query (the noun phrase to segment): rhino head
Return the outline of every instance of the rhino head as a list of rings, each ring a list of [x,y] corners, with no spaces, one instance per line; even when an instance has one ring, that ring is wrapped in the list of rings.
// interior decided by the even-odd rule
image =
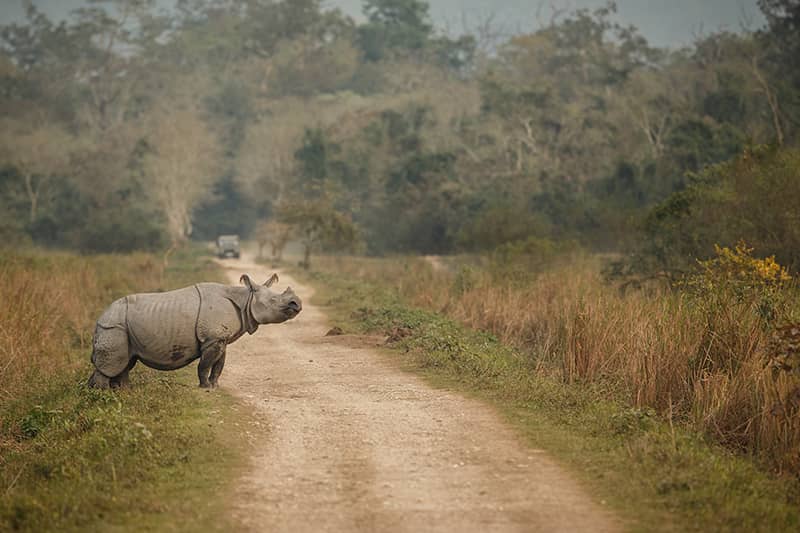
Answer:
[[[283,293],[278,293],[269,289],[278,279],[278,275],[274,274],[262,285],[255,284],[245,273],[239,280],[252,292],[252,300],[250,304],[250,315],[260,324],[280,323],[291,319],[298,315],[302,309],[302,302],[289,286]]]

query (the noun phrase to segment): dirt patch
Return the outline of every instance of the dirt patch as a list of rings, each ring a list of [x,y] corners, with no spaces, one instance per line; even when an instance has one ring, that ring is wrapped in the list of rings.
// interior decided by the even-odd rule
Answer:
[[[412,334],[412,329],[405,327],[394,327],[389,332],[386,341],[387,344],[398,342]]]
[[[387,363],[374,347],[380,340],[347,335],[324,337],[330,328],[322,311],[309,303],[312,290],[281,273],[280,289],[289,283],[304,300],[304,311],[294,320],[283,325],[265,326],[229,347],[226,367],[221,379],[222,386],[254,406],[266,430],[259,435],[248,474],[241,478],[230,510],[245,529],[255,531],[616,531],[620,525],[602,506],[590,500],[573,479],[540,450],[530,448],[485,405],[445,390],[433,389],[418,378]],[[260,280],[270,275],[265,269],[245,260],[227,262],[232,284],[245,272]]]
[[[344,334],[344,332],[340,327],[336,326],[332,328],[326,333],[326,336],[339,336]]]

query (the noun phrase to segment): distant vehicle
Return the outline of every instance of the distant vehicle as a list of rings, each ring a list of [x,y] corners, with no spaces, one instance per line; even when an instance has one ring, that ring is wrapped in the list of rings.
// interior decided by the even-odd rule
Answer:
[[[233,257],[238,259],[240,256],[240,244],[238,235],[222,235],[217,238],[217,254],[219,258]]]

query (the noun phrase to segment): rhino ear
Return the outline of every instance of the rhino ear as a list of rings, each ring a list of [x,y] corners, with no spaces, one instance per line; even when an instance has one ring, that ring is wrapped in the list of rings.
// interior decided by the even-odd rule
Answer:
[[[254,286],[254,285],[251,280],[247,274],[243,274],[240,278],[240,282],[246,286],[252,291],[254,291],[258,288]]]
[[[271,277],[263,284],[265,287],[269,287],[273,285],[275,283],[279,281],[278,275],[277,273],[273,273]]]

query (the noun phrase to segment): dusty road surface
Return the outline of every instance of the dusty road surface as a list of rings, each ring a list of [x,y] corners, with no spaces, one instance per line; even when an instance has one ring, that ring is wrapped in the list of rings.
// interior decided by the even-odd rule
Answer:
[[[243,531],[298,532],[345,531],[469,532],[502,531],[616,531],[620,525],[600,504],[591,500],[573,480],[540,450],[530,448],[487,406],[448,391],[433,389],[414,376],[397,368],[367,340],[347,336],[324,337],[330,327],[324,314],[310,303],[312,290],[281,273],[280,291],[289,283],[303,299],[305,309],[295,320],[281,325],[264,326],[230,346],[220,385],[254,406],[262,427],[248,473],[239,480],[231,510]],[[245,272],[261,282],[272,272],[245,260],[226,262],[232,284]]]

